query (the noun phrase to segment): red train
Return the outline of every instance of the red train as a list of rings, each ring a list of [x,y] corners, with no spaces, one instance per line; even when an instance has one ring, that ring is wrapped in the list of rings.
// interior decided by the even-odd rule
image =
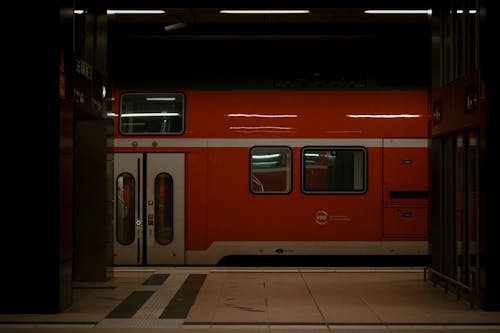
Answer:
[[[428,255],[429,194],[428,173],[429,134],[428,91],[350,91],[188,90],[184,91],[115,91],[113,110],[114,127],[115,233],[115,265],[214,265],[226,257],[236,255],[273,256],[342,255]]]

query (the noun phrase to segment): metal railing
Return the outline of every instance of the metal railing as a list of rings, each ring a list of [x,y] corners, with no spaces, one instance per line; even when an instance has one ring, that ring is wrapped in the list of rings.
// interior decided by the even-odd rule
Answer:
[[[434,287],[438,284],[439,280],[444,281],[444,289],[447,294],[449,290],[449,285],[455,286],[454,291],[457,297],[457,301],[462,298],[469,302],[471,307],[474,307],[476,303],[475,300],[474,290],[472,287],[468,286],[463,283],[452,278],[438,271],[437,271],[430,267],[424,267],[424,281],[432,280]],[[462,292],[466,292],[470,297],[462,297]],[[431,280],[432,276],[436,276],[440,279],[432,279]]]

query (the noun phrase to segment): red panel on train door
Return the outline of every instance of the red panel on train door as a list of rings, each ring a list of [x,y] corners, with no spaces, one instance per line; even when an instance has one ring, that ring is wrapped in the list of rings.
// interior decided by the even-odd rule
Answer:
[[[384,210],[384,237],[427,237],[427,225],[428,207],[386,207]]]
[[[427,147],[404,147],[400,148],[392,147],[388,148],[384,147],[383,161],[384,185],[383,183],[384,193],[384,205],[427,205],[429,200],[428,183],[428,151]]]
[[[427,139],[384,139],[383,166],[383,177],[384,181],[383,188],[384,212],[383,233],[384,237],[397,237],[424,238],[428,236],[429,202],[428,169],[428,146]]]

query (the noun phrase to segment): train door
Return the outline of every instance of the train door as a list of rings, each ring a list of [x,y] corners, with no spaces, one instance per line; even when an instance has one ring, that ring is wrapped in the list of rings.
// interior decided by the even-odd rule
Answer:
[[[180,153],[117,153],[114,161],[115,169],[114,173],[115,189],[114,224],[114,265],[159,265],[184,264],[184,154]]]

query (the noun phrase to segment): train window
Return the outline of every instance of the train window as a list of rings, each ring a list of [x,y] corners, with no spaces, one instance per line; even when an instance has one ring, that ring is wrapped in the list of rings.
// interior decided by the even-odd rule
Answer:
[[[180,93],[126,93],[121,96],[119,119],[119,128],[121,133],[125,135],[135,135],[139,134],[144,135],[178,135],[183,133],[184,129],[184,120],[185,110],[184,95]]]
[[[173,179],[171,175],[167,173],[161,173],[155,177],[155,240],[162,245],[166,245],[173,241],[173,237]]]
[[[292,187],[291,180],[291,170],[292,166],[291,159],[291,149],[288,147],[253,147],[250,152],[250,189],[252,193],[260,194],[263,193],[289,193]]]
[[[117,177],[116,188],[116,238],[119,243],[123,245],[129,245],[134,241],[135,233],[135,192],[135,181],[132,175],[128,173],[123,173]]]
[[[306,193],[338,193],[342,194],[351,193],[364,193],[366,190],[366,150],[362,148],[330,147],[311,147],[302,149],[302,191]]]

